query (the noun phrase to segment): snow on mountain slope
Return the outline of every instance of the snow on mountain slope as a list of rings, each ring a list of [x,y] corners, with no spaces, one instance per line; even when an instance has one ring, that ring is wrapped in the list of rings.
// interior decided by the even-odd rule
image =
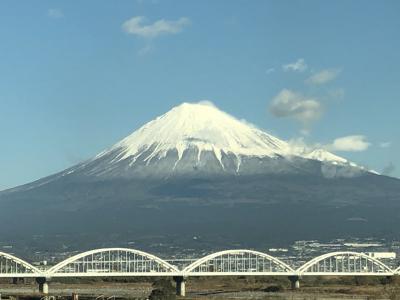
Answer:
[[[324,162],[340,163],[344,164],[349,163],[346,159],[343,158],[333,154],[325,150],[321,149],[313,149],[315,150],[311,150],[311,152],[307,151],[304,153],[299,155],[305,158],[316,160]]]
[[[247,156],[274,157],[278,155],[290,155],[290,148],[288,144],[254,127],[250,126],[219,110],[215,107],[206,103],[193,104],[189,103],[184,103],[145,125],[115,145],[108,151],[101,153],[98,157],[116,149],[121,150],[117,158],[118,161],[131,157],[138,157],[155,145],[155,147],[145,161],[150,161],[154,158],[164,158],[171,149],[177,149],[179,159],[181,159],[184,151],[193,148],[198,149],[198,159],[200,159],[202,151],[212,151],[221,163],[222,153]]]
[[[81,176],[104,179],[119,178],[133,178],[137,177],[146,178],[157,177],[165,178],[175,175],[192,176],[218,176],[226,174],[232,175],[281,174],[310,174],[329,178],[357,176],[370,171],[323,149],[317,149],[309,148],[303,144],[298,145],[281,140],[220,110],[210,103],[201,102],[199,103],[184,103],[173,108],[168,112],[149,122],[107,150],[102,152],[93,158],[63,171],[18,188],[29,189],[47,184],[68,177]]]
[[[298,170],[304,166],[294,165],[293,158],[317,161],[339,165],[351,165],[347,160],[322,149],[309,149],[294,147],[289,143],[279,139],[220,110],[208,102],[184,103],[175,107],[163,115],[149,122],[109,149],[97,155],[89,164],[91,165],[89,174],[96,175],[107,173],[117,175],[121,169],[124,174],[134,171],[136,175],[153,172],[145,166],[153,165],[154,173],[159,172],[164,174],[173,171],[184,173],[196,170],[202,170],[206,172],[225,171],[238,174],[244,169],[247,174],[254,171],[259,173],[266,172],[280,172],[293,168]],[[243,163],[247,162],[247,168]]]
[[[154,158],[162,158],[166,156],[167,152],[173,149],[177,150],[180,159],[184,151],[193,148],[198,149],[200,159],[202,151],[212,151],[220,161],[221,153],[230,153],[239,156],[247,156],[270,157],[295,155],[322,161],[336,161],[344,164],[347,160],[322,149],[313,150],[308,153],[301,153],[287,143],[253,126],[243,122],[220,110],[207,102],[198,103],[184,103],[172,109],[163,115],[149,122],[115,145],[110,149],[99,154],[95,158],[99,158],[115,150],[120,151],[115,160],[120,161],[130,157],[136,158],[155,145],[150,155],[144,160],[149,161]]]

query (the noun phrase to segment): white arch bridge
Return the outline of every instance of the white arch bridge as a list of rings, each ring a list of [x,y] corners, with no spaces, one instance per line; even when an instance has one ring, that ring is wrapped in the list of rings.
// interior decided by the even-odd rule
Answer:
[[[165,260],[151,254],[134,249],[122,248],[105,248],[85,252],[69,258],[49,268],[40,269],[25,261],[7,253],[0,252],[0,278],[36,278],[41,293],[48,293],[48,281],[52,278],[75,277],[113,277],[166,276],[173,277],[177,284],[177,294],[185,295],[185,278],[199,276],[286,276],[291,280],[293,288],[299,288],[299,278],[306,276],[389,276],[400,275],[400,268],[392,269],[380,261],[363,253],[353,252],[332,252],[317,257],[305,263],[296,269],[277,258],[261,252],[250,250],[230,250],[214,253],[199,259],[181,269]]]

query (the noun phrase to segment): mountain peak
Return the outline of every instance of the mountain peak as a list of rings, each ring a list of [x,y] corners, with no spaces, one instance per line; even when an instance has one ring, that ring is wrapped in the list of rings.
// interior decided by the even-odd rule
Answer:
[[[93,159],[67,171],[73,173],[79,170],[87,175],[122,177],[146,177],[150,176],[163,177],[175,174],[201,174],[205,175],[218,174],[253,174],[315,172],[315,162],[334,167],[329,169],[329,177],[338,174],[336,169],[349,166],[357,168],[357,166],[340,157],[322,149],[307,149],[303,147],[300,149],[285,141],[271,135],[253,125],[238,119],[219,109],[209,101],[203,101],[198,103],[183,103],[173,108],[164,114],[147,123],[107,150],[102,152]],[[319,171],[324,173],[326,166]]]
[[[113,146],[111,150],[119,149],[120,155],[117,160],[122,160],[132,156],[136,157],[154,147],[150,160],[154,157],[165,157],[168,151],[176,149],[180,159],[184,151],[190,149],[197,149],[199,158],[202,151],[211,151],[215,153],[216,157],[220,159],[222,153],[228,154],[229,153],[236,155],[267,156],[272,157],[278,155],[286,154],[289,148],[287,143],[243,122],[224,112],[209,103],[203,101],[199,103],[184,103],[171,109],[171,110],[143,126],[120,142]]]
[[[170,111],[172,111],[185,114],[189,112],[197,112],[212,111],[221,113],[225,113],[224,112],[217,108],[215,104],[208,100],[201,100],[203,101],[195,102],[184,102],[172,108]]]

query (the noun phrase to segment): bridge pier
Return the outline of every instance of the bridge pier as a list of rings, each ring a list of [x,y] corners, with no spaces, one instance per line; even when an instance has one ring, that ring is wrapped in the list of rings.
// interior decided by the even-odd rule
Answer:
[[[182,276],[174,276],[173,278],[176,284],[176,295],[184,297],[186,294],[185,286],[186,278]]]
[[[43,294],[47,294],[49,293],[49,289],[48,284],[49,279],[45,277],[39,277],[35,279],[39,286],[39,292]]]
[[[290,280],[291,284],[291,288],[292,290],[299,289],[300,287],[300,280],[299,282],[300,277],[295,275],[293,276],[289,276],[288,279]]]

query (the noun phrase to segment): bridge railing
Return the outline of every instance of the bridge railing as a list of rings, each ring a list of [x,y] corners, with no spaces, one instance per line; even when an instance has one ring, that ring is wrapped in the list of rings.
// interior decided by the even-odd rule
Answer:
[[[10,254],[5,253],[0,251],[0,277],[4,278],[11,277],[13,278],[18,277],[37,277],[44,273],[27,262],[16,257]]]
[[[389,267],[380,261],[365,254],[356,252],[335,252],[329,253],[317,257],[309,261],[299,268],[297,271],[300,275],[354,275],[394,275],[395,272]]]
[[[179,273],[179,270],[174,266],[156,256],[138,250],[123,248],[105,248],[85,252],[67,259],[61,262],[48,270],[48,275],[54,277],[61,276],[65,277],[76,276],[154,276],[164,274],[170,275],[171,274]]]
[[[183,270],[184,274],[197,276],[214,275],[236,274],[241,275],[249,274],[254,275],[281,275],[294,274],[295,272],[291,267],[282,261],[265,253],[249,250],[228,250],[211,254],[196,261]]]
[[[27,262],[7,253],[0,252],[0,278],[23,277],[99,277],[126,276],[216,276],[231,275],[298,276],[333,275],[347,275],[358,276],[362,275],[385,276],[400,275],[400,267],[394,270],[379,260],[362,253],[354,252],[332,252],[314,258],[295,269],[288,264],[277,258],[261,252],[250,250],[229,250],[214,253],[194,261],[185,267],[180,268],[158,257],[143,251],[125,248],[105,248],[84,252],[69,258],[48,269],[39,269]]]

